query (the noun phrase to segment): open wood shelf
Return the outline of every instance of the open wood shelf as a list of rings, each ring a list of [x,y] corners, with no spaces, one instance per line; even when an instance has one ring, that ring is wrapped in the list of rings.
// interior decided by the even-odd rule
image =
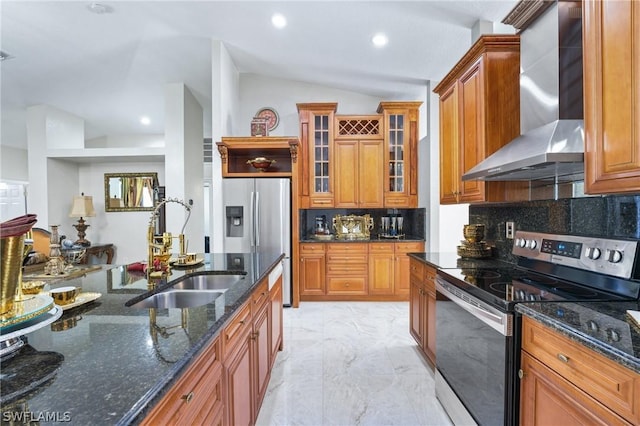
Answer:
[[[257,136],[253,137],[223,137],[221,142],[216,142],[222,161],[222,177],[291,177],[293,165],[297,160],[297,151],[299,142],[297,137],[282,137]],[[264,157],[275,162],[264,172],[259,171],[247,162],[258,157]]]

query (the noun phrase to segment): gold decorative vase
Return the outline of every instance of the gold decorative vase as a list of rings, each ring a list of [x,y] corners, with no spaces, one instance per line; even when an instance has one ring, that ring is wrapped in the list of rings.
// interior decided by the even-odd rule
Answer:
[[[21,278],[21,272],[23,257],[25,234],[18,236],[4,237],[0,238],[1,268],[0,318],[5,319],[10,318],[14,316],[14,301]]]

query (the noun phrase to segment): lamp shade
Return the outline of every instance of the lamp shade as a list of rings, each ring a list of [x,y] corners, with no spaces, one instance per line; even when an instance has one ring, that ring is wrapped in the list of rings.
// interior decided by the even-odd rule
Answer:
[[[68,217],[94,217],[96,214],[93,205],[92,196],[87,196],[84,195],[80,196],[76,196],[74,197],[71,211]]]

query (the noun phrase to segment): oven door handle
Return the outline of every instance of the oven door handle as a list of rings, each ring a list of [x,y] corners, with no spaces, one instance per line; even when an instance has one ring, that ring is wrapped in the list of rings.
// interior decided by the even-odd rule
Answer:
[[[512,336],[512,327],[509,315],[507,314],[495,314],[481,307],[464,300],[457,295],[448,290],[446,287],[450,285],[439,277],[436,277],[436,289],[450,300],[495,330],[506,336]],[[482,305],[482,303],[477,301],[478,305]],[[473,297],[467,296],[471,299]]]

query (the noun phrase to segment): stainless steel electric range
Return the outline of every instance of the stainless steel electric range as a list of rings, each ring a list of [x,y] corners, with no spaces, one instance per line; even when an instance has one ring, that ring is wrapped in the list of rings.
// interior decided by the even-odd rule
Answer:
[[[436,394],[455,424],[479,424],[485,426],[518,424],[519,389],[516,375],[520,353],[519,318],[515,311],[515,304],[537,302],[600,302],[637,301],[640,296],[640,268],[639,241],[595,238],[519,231],[515,237],[512,253],[517,256],[517,263],[472,261],[460,262],[464,267],[438,270],[436,281]]]

